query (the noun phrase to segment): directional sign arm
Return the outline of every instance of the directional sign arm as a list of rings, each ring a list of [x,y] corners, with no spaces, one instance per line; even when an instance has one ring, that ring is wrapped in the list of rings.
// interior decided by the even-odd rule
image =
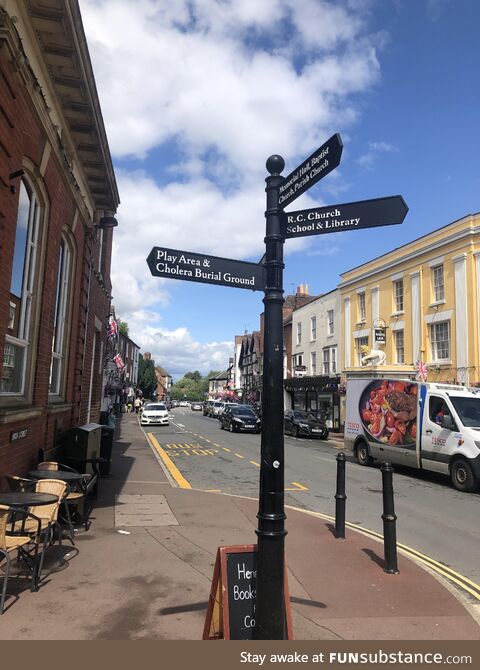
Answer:
[[[401,195],[333,205],[305,210],[294,211],[283,214],[283,230],[286,238],[300,237],[380,226],[395,225],[402,223],[408,211],[408,207]]]

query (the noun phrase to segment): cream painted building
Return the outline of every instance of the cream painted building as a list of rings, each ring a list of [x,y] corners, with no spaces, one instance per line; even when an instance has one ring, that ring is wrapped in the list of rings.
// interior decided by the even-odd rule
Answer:
[[[362,374],[388,375],[415,378],[415,361],[422,361],[428,365],[428,381],[447,381],[470,385],[480,381],[480,212],[462,218],[342,274],[340,284],[343,342],[343,356],[340,368],[347,377]],[[379,349],[386,354],[385,365],[361,366],[361,346]],[[380,326],[383,319],[386,326],[386,342],[377,346],[374,340],[375,324]]]
[[[291,377],[285,380],[285,388],[290,401],[287,406],[297,409],[309,410],[325,421],[330,429],[339,431],[340,427],[340,402],[338,393],[342,341],[341,330],[340,291],[335,289],[294,310],[292,314],[292,340]]]

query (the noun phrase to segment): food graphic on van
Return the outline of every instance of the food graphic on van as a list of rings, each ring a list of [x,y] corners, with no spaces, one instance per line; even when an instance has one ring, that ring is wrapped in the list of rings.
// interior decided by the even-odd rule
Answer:
[[[415,444],[417,433],[417,384],[402,381],[375,380],[366,386],[361,395],[359,405],[359,412],[363,426],[368,435],[376,441],[391,445],[406,446]]]

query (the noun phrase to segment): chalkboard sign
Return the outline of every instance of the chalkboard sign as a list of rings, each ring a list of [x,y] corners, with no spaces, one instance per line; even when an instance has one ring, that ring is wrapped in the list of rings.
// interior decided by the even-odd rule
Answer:
[[[209,603],[203,634],[203,639],[220,639],[243,640],[254,639],[256,596],[256,579],[257,545],[239,545],[218,548],[213,577]],[[293,639],[287,580],[285,569],[285,582],[284,586],[286,626],[289,639]]]

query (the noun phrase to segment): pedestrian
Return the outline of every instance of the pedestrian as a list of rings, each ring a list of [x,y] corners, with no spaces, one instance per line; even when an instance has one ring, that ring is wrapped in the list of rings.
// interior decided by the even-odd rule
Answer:
[[[138,414],[140,408],[142,404],[141,398],[137,397],[134,402],[135,413]]]

